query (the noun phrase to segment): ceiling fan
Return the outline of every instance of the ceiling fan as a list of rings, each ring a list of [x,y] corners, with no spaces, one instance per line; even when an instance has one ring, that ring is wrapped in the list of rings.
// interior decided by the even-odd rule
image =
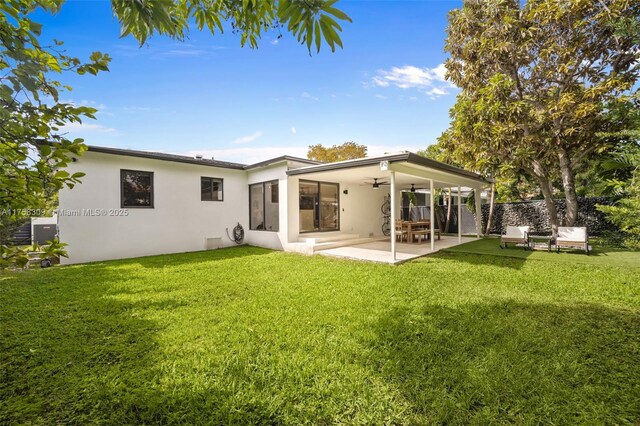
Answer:
[[[369,182],[365,181],[364,184],[365,185],[372,185],[372,188],[375,189],[380,189],[378,188],[382,185],[390,185],[389,182],[383,181],[378,181],[379,178],[366,178],[369,179],[373,179],[373,182]]]
[[[417,189],[418,190],[427,190],[430,188],[424,187],[415,187],[415,183],[414,185],[412,182],[411,187],[409,190],[410,192],[415,193]]]

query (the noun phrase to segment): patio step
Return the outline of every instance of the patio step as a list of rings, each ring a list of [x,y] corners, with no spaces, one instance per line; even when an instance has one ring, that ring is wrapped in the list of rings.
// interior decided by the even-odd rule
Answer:
[[[362,237],[360,238],[355,238],[344,240],[335,241],[331,241],[315,244],[311,246],[313,253],[324,250],[347,246],[356,245],[376,241],[384,240],[388,240],[389,237]]]
[[[324,243],[335,242],[358,239],[361,238],[359,234],[332,233],[319,233],[317,234],[304,234],[298,238],[298,241],[304,243],[311,245],[315,245]]]

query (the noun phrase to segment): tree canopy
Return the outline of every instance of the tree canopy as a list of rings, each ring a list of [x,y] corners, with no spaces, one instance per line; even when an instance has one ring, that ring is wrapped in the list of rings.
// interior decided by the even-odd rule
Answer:
[[[295,36],[299,42],[305,44],[310,51],[313,45],[319,52],[323,41],[334,51],[336,46],[343,47],[339,34],[342,30],[339,20],[351,22],[350,18],[342,11],[334,7],[338,0],[183,0],[112,0],[113,13],[120,22],[123,36],[132,35],[142,44],[151,36],[156,33],[182,40],[188,31],[190,21],[194,21],[198,30],[208,29],[212,34],[225,32],[225,22],[230,25],[232,30],[241,35],[241,45],[249,44],[252,48],[256,48],[263,33],[271,29],[284,29]],[[59,0],[55,3],[63,3]]]
[[[607,120],[607,112],[632,100],[638,76],[638,34],[634,29],[640,28],[640,0],[577,0],[566,2],[551,0],[498,0],[494,1],[466,0],[462,7],[450,13],[445,50],[452,56],[446,61],[447,77],[462,90],[451,112],[452,124],[439,141],[460,163],[478,170],[501,169],[523,171],[535,179],[544,197],[554,229],[561,223],[552,198],[562,193],[567,201],[566,225],[574,224],[577,214],[575,174],[588,158],[611,147],[611,141],[600,136],[602,132],[618,130],[627,123]],[[555,182],[561,183],[559,188],[554,187]]]
[[[352,141],[348,141],[340,145],[334,145],[330,147],[325,147],[320,144],[309,146],[307,158],[317,161],[324,162],[335,162],[363,158],[367,156],[367,147],[364,145],[359,145]]]

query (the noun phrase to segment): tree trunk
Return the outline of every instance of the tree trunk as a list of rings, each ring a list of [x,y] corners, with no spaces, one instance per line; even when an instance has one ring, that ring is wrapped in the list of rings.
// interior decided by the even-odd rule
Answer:
[[[485,235],[489,235],[492,223],[492,218],[494,209],[495,201],[495,183],[492,183],[491,187],[489,211],[487,221],[485,233]]]
[[[452,205],[451,207],[452,197],[452,190],[453,189],[449,188],[447,202],[447,213],[445,226],[445,230],[444,232],[448,233],[449,231],[449,226],[451,217]]]
[[[559,158],[560,169],[562,176],[563,187],[565,195],[566,205],[566,217],[564,223],[567,226],[574,226],[577,219],[578,207],[578,202],[575,187],[574,171],[571,166],[571,161],[567,152],[562,148],[558,154]]]
[[[444,229],[445,228],[444,215],[440,206],[437,206],[435,210],[436,214],[437,212],[436,218],[438,222],[438,229],[443,233],[445,232]]]
[[[533,161],[533,167],[532,174],[536,179],[540,185],[544,198],[545,204],[547,208],[552,229],[552,235],[554,239],[557,235],[559,223],[558,211],[553,198],[553,189],[549,179],[548,178],[548,174],[538,161]]]

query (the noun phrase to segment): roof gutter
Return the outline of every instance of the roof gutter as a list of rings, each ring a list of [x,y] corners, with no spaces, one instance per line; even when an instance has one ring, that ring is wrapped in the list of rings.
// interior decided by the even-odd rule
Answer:
[[[369,166],[378,164],[382,161],[386,161],[393,163],[405,162],[437,170],[442,172],[451,173],[459,176],[489,183],[493,181],[475,173],[431,159],[426,158],[410,152],[397,154],[380,157],[363,158],[358,160],[334,163],[329,163],[297,169],[287,171],[287,175],[301,175],[313,173]]]
[[[190,157],[170,154],[123,149],[95,146],[88,146],[88,151],[93,152],[116,155],[149,159],[182,163],[206,166],[239,170],[244,170],[245,165],[237,163],[226,162],[214,160],[192,158]]]

